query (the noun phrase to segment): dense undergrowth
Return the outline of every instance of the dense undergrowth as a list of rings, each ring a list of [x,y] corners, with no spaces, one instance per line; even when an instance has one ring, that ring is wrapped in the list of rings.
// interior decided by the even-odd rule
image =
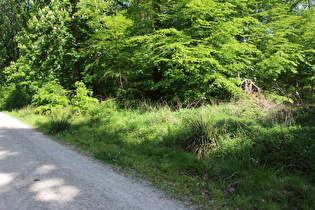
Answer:
[[[81,95],[79,90],[77,95],[70,100],[68,106],[60,106],[56,104],[50,107],[39,103],[40,99],[36,108],[29,106],[10,113],[46,133],[54,135],[64,143],[76,145],[102,161],[116,165],[128,172],[150,181],[155,185],[166,191],[170,195],[182,199],[188,199],[203,209],[315,209],[315,143],[315,122],[314,117],[315,111],[312,107],[294,108],[276,106],[264,111],[261,106],[253,101],[244,100],[240,102],[213,106],[208,105],[197,108],[182,108],[174,110],[170,107],[145,103],[141,103],[135,108],[122,107],[113,99],[97,103],[93,100],[88,103],[82,103],[90,100],[86,93]]]

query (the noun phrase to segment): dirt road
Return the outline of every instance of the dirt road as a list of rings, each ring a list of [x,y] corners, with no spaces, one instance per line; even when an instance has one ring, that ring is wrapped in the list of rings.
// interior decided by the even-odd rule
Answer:
[[[3,113],[0,113],[0,210],[17,210],[24,209],[28,210],[47,209],[107,209],[161,209],[165,210],[178,209],[185,209],[183,203],[167,199],[161,192],[149,186],[143,182],[136,181],[121,174],[114,172],[111,167],[100,163],[52,140],[48,137],[34,130],[17,120]]]

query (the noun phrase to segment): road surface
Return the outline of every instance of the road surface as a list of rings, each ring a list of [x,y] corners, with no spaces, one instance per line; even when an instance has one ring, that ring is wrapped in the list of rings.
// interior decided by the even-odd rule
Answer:
[[[143,209],[147,210],[152,209],[161,209],[165,210],[178,209],[185,209],[184,204],[178,201],[168,199],[159,191],[144,182],[137,181],[118,173],[114,172],[110,166],[102,164],[91,158],[84,156],[73,150],[52,140],[48,137],[34,130],[17,120],[3,113],[0,113],[0,210],[18,210],[59,209],[67,210],[76,209],[105,209]]]

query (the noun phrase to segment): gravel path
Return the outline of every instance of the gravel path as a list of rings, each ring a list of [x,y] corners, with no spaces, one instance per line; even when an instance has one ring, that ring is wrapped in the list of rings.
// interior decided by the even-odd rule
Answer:
[[[185,209],[184,203],[168,199],[159,191],[142,182],[136,181],[121,174],[115,173],[110,166],[102,164],[97,161],[82,155],[52,140],[48,137],[34,130],[17,120],[3,113],[0,113],[0,210],[20,210],[25,209],[29,210],[46,209],[121,209],[163,209],[167,210],[176,209]]]

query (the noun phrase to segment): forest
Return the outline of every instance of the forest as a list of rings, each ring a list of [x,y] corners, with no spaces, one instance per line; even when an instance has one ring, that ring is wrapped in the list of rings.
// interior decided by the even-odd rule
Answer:
[[[63,143],[73,145],[99,160],[117,167],[125,173],[145,179],[174,198],[190,202],[197,209],[315,209],[315,104],[315,0],[79,0],[0,0],[0,110],[7,112],[46,134],[53,136]]]
[[[297,93],[304,99],[311,100],[314,92],[315,39],[314,1],[292,0],[257,0],[253,1],[237,0],[138,0],[129,1],[109,0],[73,0],[57,1],[37,0],[33,1],[13,0],[1,0],[0,22],[1,26],[0,79],[1,87],[9,92],[7,98],[17,97],[12,105],[9,99],[5,102],[8,108],[21,107],[30,103],[37,90],[52,81],[67,90],[73,90],[76,82],[83,82],[100,100],[113,97],[122,101],[145,100],[156,102],[166,101],[170,103],[213,103],[217,101],[227,101],[240,97],[241,80],[248,79],[254,82],[263,90],[295,98]]]

